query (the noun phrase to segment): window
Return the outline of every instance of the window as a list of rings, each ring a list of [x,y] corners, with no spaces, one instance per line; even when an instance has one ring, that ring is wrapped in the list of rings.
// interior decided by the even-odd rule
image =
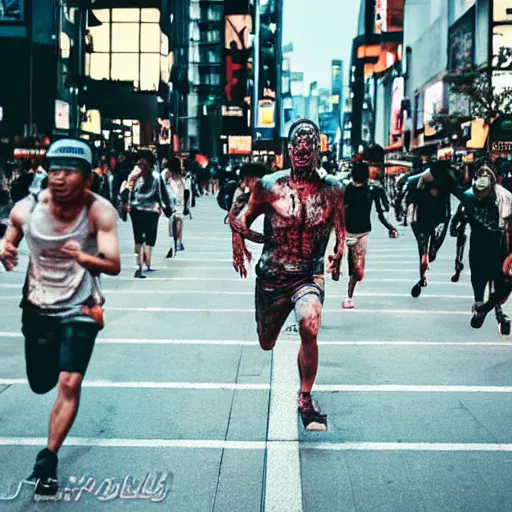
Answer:
[[[139,24],[135,23],[114,23],[112,26],[112,52],[139,52]]]
[[[141,52],[160,53],[161,46],[160,33],[161,33],[160,28],[158,24],[150,23],[145,23],[141,25]]]
[[[160,31],[160,13],[158,9],[149,8],[137,9],[127,9],[117,8],[109,9],[93,10],[94,14],[103,24],[99,27],[89,27],[90,32],[94,41],[94,52],[90,54],[87,65],[87,70],[91,78],[99,80],[103,79],[133,81],[137,89],[144,90],[158,91],[160,78],[167,82],[169,77],[170,65],[172,58],[169,54],[169,41],[167,36]]]
[[[111,55],[107,54],[94,53],[90,55],[90,77],[96,80],[108,79],[110,76],[110,56]]]
[[[110,49],[110,23],[104,23],[98,27],[92,27],[89,29],[94,43],[94,51],[101,53],[106,52],[108,53]]]
[[[120,53],[116,53],[111,55],[111,80],[120,80],[135,81],[139,76],[139,54],[137,53],[130,54]]]
[[[160,21],[160,13],[158,9],[144,8],[142,9],[141,10],[141,20],[142,22],[146,22],[159,23]]]
[[[140,9],[133,9],[121,8],[119,9],[112,9],[112,22],[140,22]]]
[[[140,85],[141,90],[157,90],[160,77],[160,54],[141,54],[141,62]]]

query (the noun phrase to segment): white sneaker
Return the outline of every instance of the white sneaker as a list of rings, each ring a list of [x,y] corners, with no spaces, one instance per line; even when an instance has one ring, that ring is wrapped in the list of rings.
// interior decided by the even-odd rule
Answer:
[[[347,299],[343,301],[342,306],[343,309],[355,309],[355,304],[353,300],[354,299]]]

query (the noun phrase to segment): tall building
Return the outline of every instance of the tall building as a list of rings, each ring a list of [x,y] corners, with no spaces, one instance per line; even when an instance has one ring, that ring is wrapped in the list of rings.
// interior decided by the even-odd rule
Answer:
[[[88,17],[92,24],[97,22],[92,14],[87,12],[84,6],[74,2],[60,3],[49,0],[17,1],[3,3],[0,12],[0,46],[2,77],[0,81],[0,161],[12,158],[13,146],[47,146],[52,137],[75,134],[80,124],[79,109],[83,93],[85,23]]]
[[[188,101],[189,113],[189,146],[198,148],[204,153],[214,157],[218,157],[220,132],[219,128],[220,112],[220,100],[223,89],[223,54],[224,4],[223,0],[190,0],[190,11],[191,31],[189,57],[189,80],[192,86]]]
[[[356,153],[362,147],[374,143],[376,139],[375,129],[376,125],[375,114],[378,101],[378,87],[382,80],[386,81],[390,79],[394,69],[400,75],[399,67],[402,56],[403,28],[403,16],[404,0],[361,0],[358,24],[358,35],[353,41],[350,85],[351,89],[350,96],[352,106],[351,125],[351,146]]]

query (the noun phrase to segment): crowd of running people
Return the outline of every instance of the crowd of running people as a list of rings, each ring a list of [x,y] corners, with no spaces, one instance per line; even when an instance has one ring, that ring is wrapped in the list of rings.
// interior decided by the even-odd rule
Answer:
[[[418,245],[419,280],[410,292],[416,298],[427,284],[427,274],[448,232],[457,239],[454,282],[461,276],[467,225],[471,228],[469,259],[474,298],[471,326],[479,329],[490,311],[495,310],[501,335],[510,335],[510,321],[501,309],[512,290],[512,194],[500,182],[495,166],[485,159],[474,164],[469,181],[460,178],[448,162],[438,161],[413,170],[400,184],[394,203],[389,201],[381,165],[369,151],[352,161],[350,180],[342,180],[329,162],[321,167],[319,128],[309,120],[299,120],[291,127],[288,142],[290,170],[278,170],[256,162],[244,164],[238,171],[224,169],[225,176],[196,174],[175,157],[159,160],[149,151],[139,152],[134,160],[122,154],[113,165],[104,158],[100,167],[94,165],[91,149],[84,141],[65,139],[53,143],[47,154],[47,169],[35,164],[1,190],[8,199],[9,221],[0,246],[0,261],[8,272],[17,266],[20,241],[25,237],[30,255],[21,302],[27,376],[32,391],[41,395],[57,387],[57,398],[51,413],[47,447],[38,454],[31,477],[38,495],[56,495],[58,453],[77,415],[82,384],[98,334],[104,327],[103,313],[104,301],[99,279],[101,274],[117,275],[121,272],[117,219],[132,220],[137,268],[135,278],[143,278],[151,269],[152,250],[156,242],[158,222],[162,214],[167,218],[172,241],[167,258],[184,249],[183,225],[200,193],[215,193],[232,233],[233,267],[245,279],[252,255],[245,244],[247,240],[264,246],[256,268],[255,303],[257,332],[262,350],[272,351],[290,313],[294,312],[301,341],[297,362],[300,381],[298,410],[306,430],[326,430],[327,416],[321,413],[311,394],[318,369],[318,338],[325,295],[325,272],[339,282],[343,257],[347,256],[349,271],[348,296],[341,307],[353,310],[355,285],[363,280],[373,207],[392,240],[399,234],[387,217],[393,205],[399,221],[409,223]],[[450,227],[452,195],[461,201]],[[253,221],[264,215],[263,233],[252,229]],[[334,246],[328,253],[330,237],[334,236]],[[491,290],[486,300],[485,287]]]

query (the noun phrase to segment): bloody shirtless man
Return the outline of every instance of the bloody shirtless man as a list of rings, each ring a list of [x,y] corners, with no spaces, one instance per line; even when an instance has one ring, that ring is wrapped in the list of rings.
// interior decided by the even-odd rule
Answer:
[[[298,363],[301,385],[298,401],[298,409],[307,430],[326,430],[326,416],[321,414],[311,395],[318,368],[318,351],[317,338],[321,322],[325,283],[324,278],[325,256],[331,233],[335,229],[336,241],[333,255],[329,256],[327,270],[338,280],[345,239],[345,233],[342,188],[330,174],[320,178],[320,136],[318,128],[312,121],[299,120],[291,127],[289,135],[289,153],[293,169],[274,173],[263,178],[254,187],[248,204],[236,218],[231,217],[230,224],[233,231],[233,249],[234,267],[242,277],[247,277],[246,264],[250,255],[245,246],[245,239],[254,239],[254,234],[249,228],[260,215],[265,215],[263,249],[256,271],[256,314],[257,330],[261,347],[268,351],[273,349],[285,322],[291,311],[295,312],[301,340]]]

